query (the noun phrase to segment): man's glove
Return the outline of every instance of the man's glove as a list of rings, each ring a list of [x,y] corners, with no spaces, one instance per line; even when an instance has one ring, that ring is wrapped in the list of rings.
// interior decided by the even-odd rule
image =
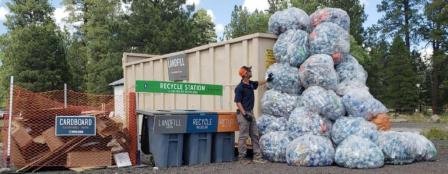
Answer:
[[[272,73],[269,73],[267,78],[266,81],[269,82],[273,81],[274,78]]]
[[[246,114],[243,115],[246,120],[250,122],[254,121],[253,120],[253,118],[251,114],[246,113]]]

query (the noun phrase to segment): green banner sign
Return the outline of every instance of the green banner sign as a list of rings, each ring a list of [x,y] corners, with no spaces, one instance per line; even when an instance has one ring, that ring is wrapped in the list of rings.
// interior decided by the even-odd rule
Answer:
[[[204,84],[188,83],[167,82],[165,81],[148,81],[138,80],[137,79],[135,88],[137,93],[138,92],[161,93],[170,93],[185,94],[208,95],[217,95],[222,96],[223,92],[223,86],[221,85]]]

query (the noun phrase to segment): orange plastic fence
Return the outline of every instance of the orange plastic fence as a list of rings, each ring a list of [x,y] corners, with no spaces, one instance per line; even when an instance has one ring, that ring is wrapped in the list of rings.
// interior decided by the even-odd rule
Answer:
[[[71,91],[67,91],[67,107],[64,107],[64,90],[53,91],[36,93],[19,87],[14,87],[12,123],[11,132],[11,164],[22,171],[36,170],[42,167],[50,166],[67,167],[110,166],[115,164],[112,154],[124,152],[136,151],[129,143],[137,140],[129,141],[129,132],[135,132],[137,127],[130,127],[127,132],[126,117],[112,114],[116,106],[113,95],[95,95]],[[55,116],[76,116],[78,115],[91,115],[95,116],[97,125],[96,136],[83,137],[69,136],[55,136]],[[4,124],[2,129],[3,145],[3,157],[6,161],[8,122],[9,116],[4,117]],[[136,133],[130,136],[135,136]]]

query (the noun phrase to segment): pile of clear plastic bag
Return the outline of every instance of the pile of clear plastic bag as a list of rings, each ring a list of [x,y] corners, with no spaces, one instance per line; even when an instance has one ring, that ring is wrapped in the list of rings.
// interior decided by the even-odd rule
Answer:
[[[264,158],[270,161],[275,162],[286,162],[286,149],[288,145],[290,142],[290,140],[288,136],[288,132],[284,131],[279,131],[275,132],[271,132],[260,137],[260,148],[262,152]]]
[[[323,54],[316,54],[311,56],[300,66],[299,71],[299,75],[302,85],[306,88],[313,86],[320,86],[326,89],[334,90],[338,83],[338,77],[336,72],[334,68],[334,64],[331,57],[327,55]]]
[[[290,115],[292,110],[296,107],[298,96],[280,92],[280,91],[275,90],[271,89],[267,91],[266,91],[263,96],[261,100],[262,113],[272,115],[278,117],[286,117],[286,119]]]
[[[340,64],[336,66],[336,72],[338,73],[339,79],[340,82],[347,81],[358,81],[364,84],[366,83],[367,79],[367,73],[364,69],[353,56],[349,55],[344,57],[343,61]]]
[[[367,120],[370,120],[377,115],[381,113],[387,113],[388,109],[379,101],[372,96],[369,92],[363,89],[355,88],[351,88],[346,91],[346,92],[344,96],[342,97],[342,101],[348,114],[351,116],[356,117],[361,117]]]
[[[268,23],[268,27],[269,31],[277,35],[279,35],[290,29],[299,30],[309,31],[310,29],[310,19],[308,15],[303,10],[296,8],[292,7],[294,8],[289,8],[282,11],[278,11],[273,14],[270,18]]]
[[[311,54],[325,54],[329,55],[333,58],[334,64],[338,64],[342,61],[342,57],[346,54],[348,54],[350,50],[350,37],[348,31],[345,30],[337,25],[329,22],[325,22],[320,24],[311,32],[309,37],[310,43],[310,50]]]
[[[334,121],[340,117],[345,115],[345,109],[341,99],[337,94],[330,90],[327,90],[321,87],[317,86],[312,86],[308,88],[302,93],[301,99],[301,103],[306,107],[312,110],[313,111],[317,111],[320,115],[324,116],[324,117]]]
[[[384,156],[382,151],[377,144],[373,143],[370,139],[365,138],[355,135],[351,135],[339,144],[336,149],[335,156],[335,161],[338,165],[349,168],[378,168],[384,166]]]
[[[350,27],[350,18],[348,14],[344,10],[336,8],[324,8],[316,11],[310,15],[311,24],[312,28],[314,28],[320,24],[324,22],[330,22],[336,24],[342,28],[347,31],[349,31]]]
[[[292,67],[297,67],[301,64],[307,59],[309,55],[308,34],[307,32],[300,30],[288,30],[281,34],[278,38],[273,48],[273,51],[275,55],[277,62],[284,63],[289,63]]]
[[[268,89],[272,89],[283,92],[285,93],[298,95],[302,90],[299,77],[298,68],[292,67],[287,64],[280,63],[276,63],[268,67],[266,74],[267,75],[268,75],[272,73],[273,81],[267,83],[267,85]]]
[[[286,160],[288,165],[297,166],[325,166],[332,165],[333,163],[335,151],[332,142],[327,138],[322,136],[307,134],[294,139],[287,147],[286,152]]]
[[[271,132],[280,131],[286,131],[287,129],[287,119],[284,117],[275,117],[271,115],[264,114],[259,118],[257,120],[257,126],[258,130],[261,135],[264,135]]]
[[[378,143],[378,132],[377,128],[374,124],[367,121],[362,118],[356,117],[342,117],[335,121],[335,122],[332,127],[331,134],[331,138],[335,144],[339,144],[344,140],[351,135],[357,135],[361,137],[370,139],[373,143]]]
[[[427,161],[435,160],[437,153],[437,151],[433,143],[428,140],[424,137],[415,133],[405,132],[385,131],[387,132],[381,132],[379,136],[379,146],[381,147],[385,157],[385,162],[389,164],[408,164],[416,161],[429,160]]]
[[[297,138],[306,134],[320,135],[329,137],[332,124],[331,121],[327,120],[326,119],[321,117],[315,112],[311,111],[308,109],[304,107],[296,107],[292,112],[287,123],[287,129],[289,132],[289,136],[293,139]]]

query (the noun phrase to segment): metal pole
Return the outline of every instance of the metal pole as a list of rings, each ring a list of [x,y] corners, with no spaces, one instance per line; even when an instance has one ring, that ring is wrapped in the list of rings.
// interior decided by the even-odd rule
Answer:
[[[8,133],[7,156],[7,167],[10,167],[11,144],[11,129],[12,123],[13,105],[13,86],[14,78],[12,75],[10,78],[10,84],[9,105],[8,122]]]
[[[64,108],[67,108],[67,85],[68,84],[64,83]]]

